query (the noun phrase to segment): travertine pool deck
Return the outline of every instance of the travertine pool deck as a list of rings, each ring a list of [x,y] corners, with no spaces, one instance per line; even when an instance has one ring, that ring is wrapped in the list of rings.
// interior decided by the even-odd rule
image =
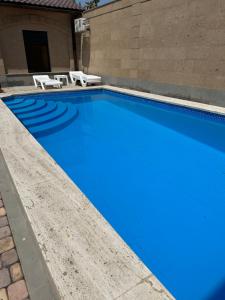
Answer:
[[[144,299],[173,299],[172,295],[163,287],[151,272],[138,258],[134,253],[107,222],[104,218],[65,173],[11,112],[1,100],[0,103],[0,147],[31,226],[59,295],[59,299]],[[200,103],[193,102],[124,89],[115,87],[103,86],[108,89],[184,106],[196,108],[225,115],[225,109]],[[14,88],[13,92],[9,90],[1,96],[42,91],[31,88]]]

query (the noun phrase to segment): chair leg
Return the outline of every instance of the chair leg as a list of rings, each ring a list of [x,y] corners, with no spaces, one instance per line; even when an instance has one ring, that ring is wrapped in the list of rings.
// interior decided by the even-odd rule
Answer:
[[[87,86],[87,82],[85,82],[81,77],[80,80],[82,87],[86,87]]]
[[[38,87],[36,80],[37,79],[34,79],[34,83],[36,88]]]

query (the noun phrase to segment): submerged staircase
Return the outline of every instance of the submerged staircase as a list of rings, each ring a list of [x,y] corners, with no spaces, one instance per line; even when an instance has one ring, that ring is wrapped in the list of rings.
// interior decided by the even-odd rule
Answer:
[[[78,115],[78,111],[76,107],[70,103],[63,102],[57,101],[48,101],[41,99],[36,98],[31,96],[28,100],[26,97],[14,100],[9,100],[5,101],[6,104],[11,110],[30,132],[32,134],[36,137],[44,136],[60,130],[64,128],[73,122]]]

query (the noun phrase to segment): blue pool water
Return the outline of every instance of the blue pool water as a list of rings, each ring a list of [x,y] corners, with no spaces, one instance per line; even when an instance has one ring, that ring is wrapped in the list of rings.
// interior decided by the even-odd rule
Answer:
[[[146,100],[139,98],[103,90],[90,90],[92,91],[51,93],[11,97],[5,102],[8,106],[81,189],[128,244],[177,299],[187,300],[204,299],[225,299],[225,118],[202,112]]]

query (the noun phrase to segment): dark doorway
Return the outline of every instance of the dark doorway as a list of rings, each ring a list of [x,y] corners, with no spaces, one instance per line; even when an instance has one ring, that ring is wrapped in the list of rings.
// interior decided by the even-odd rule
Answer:
[[[43,72],[51,72],[50,63],[48,44],[48,41],[47,32],[41,31],[37,31],[23,30],[23,34],[25,49],[27,61],[28,69],[29,74],[30,73]]]

